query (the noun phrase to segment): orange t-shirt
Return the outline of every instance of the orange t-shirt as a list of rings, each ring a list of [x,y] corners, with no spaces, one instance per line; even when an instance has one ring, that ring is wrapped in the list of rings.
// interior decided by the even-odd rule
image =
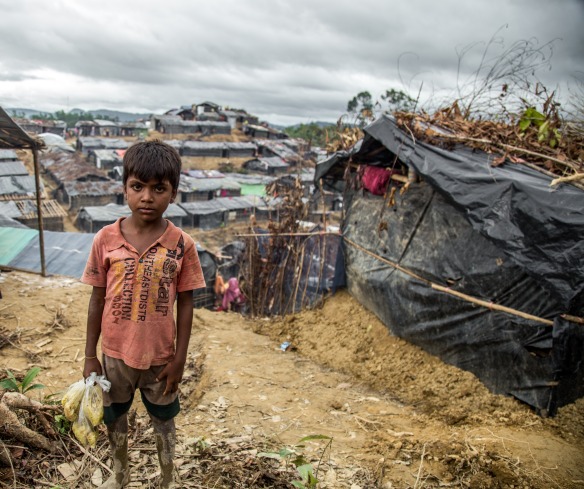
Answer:
[[[147,369],[152,365],[164,365],[174,357],[175,349],[176,327],[173,308],[177,293],[206,287],[195,244],[192,238],[169,221],[163,235],[141,257],[133,246],[126,241],[121,232],[121,218],[114,223],[105,227],[96,234],[88,261],[81,281],[89,285],[107,288],[101,328],[101,350],[106,355],[123,360],[128,366],[139,369]]]

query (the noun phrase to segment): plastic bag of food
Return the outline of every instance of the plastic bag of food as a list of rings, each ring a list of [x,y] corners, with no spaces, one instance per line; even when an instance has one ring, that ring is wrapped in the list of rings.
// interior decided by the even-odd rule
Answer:
[[[81,409],[86,417],[93,426],[97,426],[103,419],[103,404],[102,391],[98,384],[91,385],[86,385],[85,391],[81,405]]]
[[[61,402],[64,409],[64,416],[70,421],[74,421],[77,419],[80,405],[85,393],[85,389],[86,385],[84,380],[82,379],[70,385],[62,399]]]
[[[72,430],[75,436],[80,443],[85,446],[95,446],[97,439],[97,435],[93,427],[85,415],[83,409],[79,410],[78,418],[73,422]]]

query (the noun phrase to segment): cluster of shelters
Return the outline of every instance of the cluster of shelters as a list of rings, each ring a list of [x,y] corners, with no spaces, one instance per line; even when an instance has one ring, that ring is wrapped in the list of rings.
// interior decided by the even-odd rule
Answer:
[[[13,149],[0,149],[0,214],[5,220],[14,221],[26,226],[36,228],[38,216],[37,210],[35,177],[29,173],[23,162],[19,158],[17,152]],[[45,226],[47,230],[63,231],[63,218],[66,214],[60,205],[54,200],[46,198],[46,193],[41,183],[40,185],[42,213],[45,218]]]

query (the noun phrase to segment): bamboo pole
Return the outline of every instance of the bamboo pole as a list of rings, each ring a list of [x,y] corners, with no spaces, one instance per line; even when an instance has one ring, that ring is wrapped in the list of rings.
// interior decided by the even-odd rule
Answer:
[[[38,158],[38,151],[34,146],[32,149],[34,166],[35,182],[37,213],[39,238],[41,269],[41,274],[44,278],[48,275],[46,273],[45,256],[44,235],[41,203],[40,184],[40,172]]]
[[[553,321],[526,313],[518,310],[497,304],[482,300],[437,284],[418,275],[403,267],[398,264],[384,258],[364,248],[346,237],[342,237],[346,242],[357,249],[369,255],[422,282],[434,289],[451,295],[486,308],[492,310],[496,310],[527,319],[544,324],[548,326],[553,326]]]
[[[570,176],[555,178],[550,184],[550,186],[554,186],[560,184],[560,183],[573,182],[579,180],[584,180],[584,173],[578,173]]]

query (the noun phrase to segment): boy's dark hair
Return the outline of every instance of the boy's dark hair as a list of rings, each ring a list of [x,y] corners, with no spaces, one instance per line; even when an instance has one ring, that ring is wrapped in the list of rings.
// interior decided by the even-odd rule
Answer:
[[[129,176],[132,175],[144,182],[154,179],[159,181],[168,180],[174,190],[178,189],[181,169],[181,159],[177,150],[171,146],[159,140],[145,141],[139,142],[129,147],[123,158],[123,184],[126,185]]]

